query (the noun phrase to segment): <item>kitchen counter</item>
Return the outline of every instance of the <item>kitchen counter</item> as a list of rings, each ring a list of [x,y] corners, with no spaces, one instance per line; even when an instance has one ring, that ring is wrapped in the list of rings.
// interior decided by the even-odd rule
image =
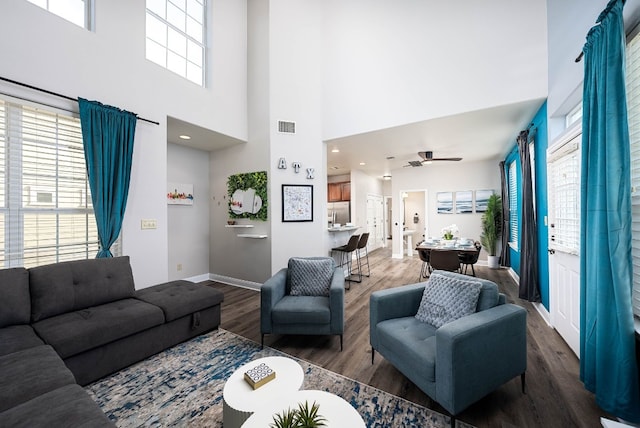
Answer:
[[[360,227],[356,226],[342,226],[338,227],[332,227],[328,228],[328,231],[333,233],[338,232],[352,231],[357,229]]]

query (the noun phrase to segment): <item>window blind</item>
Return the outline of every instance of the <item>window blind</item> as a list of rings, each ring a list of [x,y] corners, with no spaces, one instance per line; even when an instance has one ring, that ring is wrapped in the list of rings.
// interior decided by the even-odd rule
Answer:
[[[512,161],[509,166],[509,196],[510,228],[510,236],[509,241],[516,249],[518,245],[518,224],[517,189],[517,177],[516,162]]]
[[[20,266],[31,267],[50,263],[94,257],[98,250],[97,228],[92,206],[86,171],[80,123],[79,118],[0,99],[0,261],[5,267]]]
[[[552,220],[551,233],[552,247],[567,253],[577,255],[579,251],[579,226],[580,210],[578,198],[580,187],[578,147],[577,140],[580,134],[549,155],[548,172],[549,187],[554,190],[550,192],[549,213]]]
[[[627,45],[626,56],[626,75],[629,131],[630,135],[631,181],[632,190],[631,194],[632,202],[632,250],[633,272],[633,284],[632,303],[634,314],[640,318],[640,39],[637,34]]]

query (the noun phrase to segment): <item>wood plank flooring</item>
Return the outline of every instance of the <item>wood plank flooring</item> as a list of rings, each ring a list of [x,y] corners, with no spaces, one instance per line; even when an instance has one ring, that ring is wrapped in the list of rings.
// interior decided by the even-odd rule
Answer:
[[[476,274],[497,283],[509,302],[523,306],[528,312],[528,367],[526,377],[526,394],[521,393],[520,378],[513,379],[458,415],[458,419],[479,427],[600,427],[600,416],[607,416],[595,403],[594,395],[585,390],[579,379],[579,361],[559,335],[547,325],[531,304],[518,298],[517,285],[506,270],[493,270],[476,265]],[[266,345],[390,393],[441,412],[442,408],[436,403],[429,404],[428,397],[377,353],[373,366],[371,362],[371,348],[369,344],[369,295],[374,291],[417,282],[421,266],[419,257],[392,259],[389,249],[379,249],[370,254],[371,276],[360,283],[353,283],[345,295],[345,321],[344,350],[340,353],[338,336],[291,336],[267,335],[264,340]],[[259,292],[218,283],[206,282],[224,293],[225,297],[222,307],[222,328],[260,343],[259,317],[260,305]]]

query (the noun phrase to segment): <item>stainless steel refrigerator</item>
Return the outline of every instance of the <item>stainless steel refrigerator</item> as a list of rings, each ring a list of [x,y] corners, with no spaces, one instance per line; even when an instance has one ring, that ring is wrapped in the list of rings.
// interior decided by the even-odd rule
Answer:
[[[339,224],[343,226],[351,221],[350,218],[350,201],[345,201],[341,202],[328,202],[328,224],[331,228],[334,224]]]

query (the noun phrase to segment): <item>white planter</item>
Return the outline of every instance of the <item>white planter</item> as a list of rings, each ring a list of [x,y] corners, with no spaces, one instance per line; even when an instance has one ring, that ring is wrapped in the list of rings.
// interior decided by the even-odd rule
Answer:
[[[492,269],[498,269],[499,267],[499,256],[493,256],[489,255],[487,261],[488,267]]]

